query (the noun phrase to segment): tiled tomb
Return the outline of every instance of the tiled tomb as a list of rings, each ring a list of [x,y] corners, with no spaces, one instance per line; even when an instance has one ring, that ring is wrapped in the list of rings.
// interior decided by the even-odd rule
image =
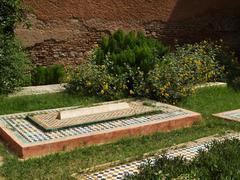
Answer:
[[[240,109],[236,109],[238,110],[229,111],[216,114],[213,115],[213,116],[227,120],[232,121],[240,122]]]
[[[3,139],[11,150],[12,150],[22,158],[26,158],[43,155],[50,153],[61,151],[70,150],[77,147],[104,143],[125,137],[150,134],[159,131],[168,131],[174,129],[191,126],[193,122],[197,121],[201,119],[201,115],[197,113],[175,107],[170,105],[154,102],[155,110],[157,110],[155,114],[149,114],[124,118],[122,117],[106,121],[99,121],[95,123],[67,126],[63,128],[51,130],[44,129],[38,124],[29,119],[28,116],[44,115],[58,113],[65,110],[80,108],[76,107],[64,108],[24,113],[0,116],[0,134]]]

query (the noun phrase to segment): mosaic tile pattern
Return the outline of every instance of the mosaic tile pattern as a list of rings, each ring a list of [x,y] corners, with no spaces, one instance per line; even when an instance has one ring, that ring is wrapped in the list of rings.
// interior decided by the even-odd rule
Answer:
[[[139,167],[147,163],[147,162],[154,163],[156,157],[151,157],[143,160],[137,161],[136,161],[126,164],[107,169],[103,171],[94,173],[93,174],[81,176],[81,178],[79,179],[92,180],[124,180],[125,175],[131,175],[139,172]],[[220,141],[227,138],[232,139],[230,138],[235,138],[240,139],[240,133],[235,133],[237,134],[230,134],[226,136],[224,136],[220,138],[212,138],[202,142],[196,143],[193,145],[188,146],[184,148],[177,149],[168,151],[167,156],[171,158],[172,157],[182,156],[187,159],[190,160],[197,155],[200,150],[206,150],[206,146],[212,144],[210,143],[214,140],[218,140]]]
[[[240,122],[240,108],[239,110],[229,111],[221,113],[215,114],[214,115],[214,116],[225,119],[229,120],[236,121]]]
[[[234,118],[235,119],[239,119],[240,121],[240,109],[239,112],[229,113],[230,114],[225,114],[226,117]]]
[[[46,132],[36,126],[31,122],[26,119],[27,114],[14,115],[2,116],[0,118],[0,122],[4,124],[4,126],[11,130],[18,139],[27,144],[37,143],[51,140],[55,140],[60,139],[64,137],[71,137],[79,135],[87,135],[91,133],[110,130],[114,130],[116,128],[127,127],[135,125],[139,125],[148,123],[154,121],[163,121],[167,118],[177,117],[178,116],[186,115],[191,112],[176,110],[169,111],[165,113],[146,116],[134,118],[114,120],[115,121],[102,122],[94,124],[85,125],[68,128],[60,130]],[[57,112],[60,110],[52,110],[46,111],[40,111],[33,114],[40,114],[44,112],[47,113]]]
[[[88,123],[93,123],[115,119],[123,118],[128,117],[135,115],[139,115],[141,114],[159,111],[161,111],[161,107],[144,105],[144,101],[131,101],[127,103],[130,107],[131,108],[127,109],[113,111],[101,113],[82,116],[80,117],[63,120],[59,120],[58,117],[58,112],[40,114],[38,115],[30,116],[30,119],[38,124],[42,127],[47,130],[55,130],[61,128],[73,126],[78,125],[82,125]]]

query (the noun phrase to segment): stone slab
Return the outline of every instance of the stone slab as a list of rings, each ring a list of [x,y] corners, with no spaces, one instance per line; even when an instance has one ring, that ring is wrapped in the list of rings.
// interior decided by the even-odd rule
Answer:
[[[167,104],[157,103],[164,110],[161,114],[148,115],[139,117],[125,118],[112,121],[102,122],[94,124],[90,124],[67,128],[65,129],[47,132],[38,127],[26,118],[29,113],[23,113],[10,115],[0,116],[0,135],[9,148],[19,156],[24,159],[44,155],[55,152],[71,150],[75,148],[80,147],[111,142],[126,137],[151,134],[155,132],[162,131],[162,132],[185,127],[191,126],[195,121],[199,121],[201,119],[201,115],[197,113],[175,107]],[[65,109],[52,109],[54,110],[37,111],[32,114],[39,114],[53,112],[58,112]]]
[[[115,120],[121,118],[125,118],[138,115],[142,115],[148,113],[156,113],[160,111],[164,111],[160,105],[160,107],[156,106],[154,101],[146,100],[141,100],[125,99],[127,100],[113,101],[104,103],[96,104],[91,107],[82,108],[78,108],[60,111],[61,112],[56,112],[46,113],[28,116],[28,118],[46,131],[50,131],[74,126],[87,124],[100,122],[105,121],[110,121]],[[59,120],[59,114],[63,113],[65,119]]]
[[[195,89],[198,89],[208,87],[226,87],[227,85],[227,83],[221,82],[207,82],[209,83],[200,84],[195,86]]]
[[[118,103],[113,103],[96,106],[83,108],[79,108],[71,110],[60,111],[58,116],[59,120],[63,120],[75,118],[81,117],[94,114],[94,115],[98,114],[111,112],[115,111],[119,111],[123,110],[130,109],[130,107],[128,103],[126,102],[120,102]]]

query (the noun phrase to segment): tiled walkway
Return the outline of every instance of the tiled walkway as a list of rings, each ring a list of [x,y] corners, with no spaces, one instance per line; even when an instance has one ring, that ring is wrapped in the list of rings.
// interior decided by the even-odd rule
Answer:
[[[23,87],[22,90],[21,90],[10,95],[10,97],[19,96],[33,95],[46,94],[53,93],[62,92],[66,90],[64,86],[66,84],[55,84],[51,85],[47,85],[35,86]]]
[[[110,168],[103,171],[97,172],[89,175],[85,175],[78,177],[79,179],[94,180],[123,180],[126,174],[130,174],[137,173],[138,171],[139,166],[140,166],[149,161],[154,162],[155,157],[151,157],[146,159],[138,161],[131,162],[127,164],[122,165]],[[228,134],[224,136],[220,137],[209,137],[205,138],[192,142],[188,143],[183,146],[185,146],[184,148],[180,148],[174,149],[168,151],[167,154],[170,157],[182,156],[189,160],[191,159],[198,154],[199,150],[204,150],[206,149],[206,145],[210,144],[213,140],[220,140],[234,138],[240,139],[240,133],[231,133],[233,134]]]

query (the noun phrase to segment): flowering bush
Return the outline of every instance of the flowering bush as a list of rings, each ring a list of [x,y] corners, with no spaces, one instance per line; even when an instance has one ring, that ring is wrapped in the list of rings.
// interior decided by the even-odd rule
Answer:
[[[240,90],[239,85],[239,80],[237,80],[240,76],[240,64],[234,52],[227,46],[226,46],[222,40],[215,42],[206,42],[208,41],[201,42],[201,45],[203,48],[207,53],[211,53],[215,58],[216,60],[220,65],[225,67],[225,71],[224,72],[225,76],[223,80],[227,82],[229,86],[233,87],[236,90]]]
[[[177,47],[175,53],[170,53],[163,57],[163,61],[158,65],[157,64],[153,70],[149,72],[146,80],[146,84],[144,88],[147,95],[151,98],[166,102],[174,103],[182,98],[191,94],[195,91],[194,87],[195,85],[211,81],[215,81],[223,78],[224,67],[219,65],[215,58],[214,53],[206,52],[203,48],[201,44],[196,44],[190,45],[191,44],[181,47]]]
[[[100,95],[108,99],[113,99],[117,98],[124,97],[124,94],[127,94],[126,77],[123,73],[121,76],[113,76],[110,74],[108,72],[105,65],[98,65],[90,63],[88,63],[79,67],[71,76],[71,82],[67,85],[67,89],[71,92],[76,93],[78,93],[82,95]]]

